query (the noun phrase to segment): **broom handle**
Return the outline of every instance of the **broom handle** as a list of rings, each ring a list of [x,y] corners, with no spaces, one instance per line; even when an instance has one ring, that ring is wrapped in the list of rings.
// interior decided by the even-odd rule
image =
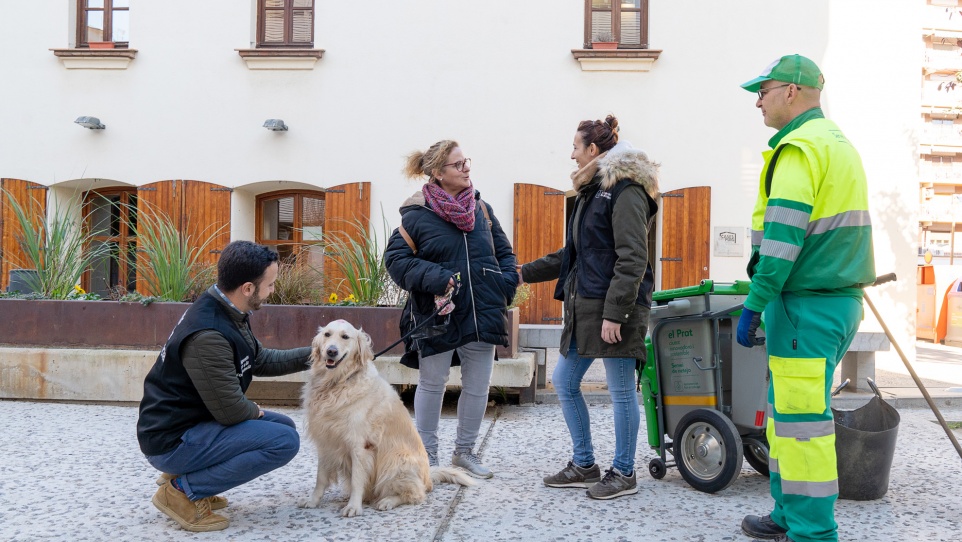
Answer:
[[[881,325],[886,335],[896,350],[925,399],[961,458],[962,458],[962,449],[952,430],[948,426],[946,422],[925,387],[909,362],[906,356],[895,339],[870,298],[866,291],[864,298],[874,314],[877,320]]]

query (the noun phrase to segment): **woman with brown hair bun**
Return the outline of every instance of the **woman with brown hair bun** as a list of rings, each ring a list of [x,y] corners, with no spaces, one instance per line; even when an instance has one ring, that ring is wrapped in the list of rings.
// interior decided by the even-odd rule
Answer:
[[[579,169],[571,175],[577,196],[567,228],[565,246],[557,252],[520,267],[524,282],[540,282],[558,279],[555,297],[564,303],[564,324],[559,357],[552,379],[573,444],[573,458],[558,474],[543,478],[547,487],[586,487],[589,498],[610,499],[637,492],[634,462],[640,419],[635,374],[637,360],[646,359],[645,339],[653,289],[653,273],[648,261],[648,231],[658,207],[657,166],[641,151],[618,146],[618,120],[610,114],[605,120],[581,121],[574,136],[572,157]],[[581,391],[581,381],[596,357],[603,360],[614,412],[615,454],[612,464],[603,477],[593,455],[588,408]]]
[[[409,154],[404,171],[410,178],[426,179],[425,185],[400,206],[401,226],[393,232],[385,252],[385,261],[392,280],[411,293],[402,314],[401,330],[404,335],[437,311],[434,321],[405,341],[406,352],[401,363],[420,370],[414,403],[416,425],[432,466],[438,466],[438,428],[443,397],[451,366],[461,364],[462,389],[458,404],[458,425],[452,465],[462,468],[475,477],[490,478],[493,474],[474,451],[487,403],[496,345],[508,346],[506,310],[514,295],[519,280],[516,269],[516,259],[509,241],[490,206],[481,200],[471,181],[471,159],[466,157],[456,141],[443,139],[426,150]]]

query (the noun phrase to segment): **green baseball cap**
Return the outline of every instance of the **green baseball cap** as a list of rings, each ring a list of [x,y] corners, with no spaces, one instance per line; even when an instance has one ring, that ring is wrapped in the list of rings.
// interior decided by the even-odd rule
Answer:
[[[794,84],[822,89],[824,84],[824,77],[815,63],[811,60],[798,54],[784,56],[772,63],[764,69],[761,75],[741,85],[741,87],[751,92],[756,92],[760,89],[763,82],[770,80],[775,80]]]

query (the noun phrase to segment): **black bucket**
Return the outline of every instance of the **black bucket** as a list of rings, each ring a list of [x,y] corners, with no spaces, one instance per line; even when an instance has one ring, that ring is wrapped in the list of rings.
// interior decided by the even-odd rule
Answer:
[[[883,400],[873,380],[867,379],[876,395],[866,404],[854,410],[839,410],[832,408],[835,424],[839,498],[858,501],[880,499],[887,492],[891,468],[894,457],[900,416],[897,410]]]

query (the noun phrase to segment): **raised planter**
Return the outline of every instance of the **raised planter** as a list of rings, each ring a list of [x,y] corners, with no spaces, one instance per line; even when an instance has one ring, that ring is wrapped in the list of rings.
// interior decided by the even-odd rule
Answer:
[[[153,303],[149,305],[103,301],[68,301],[0,299],[0,344],[15,346],[31,346],[53,348],[137,349],[158,350],[163,346],[174,327],[188,307],[189,303]],[[362,329],[371,336],[374,350],[379,351],[399,339],[398,322],[402,309],[391,307],[264,305],[262,309],[253,313],[250,322],[255,335],[267,348],[291,348],[308,345],[319,327],[338,319],[343,319]],[[516,308],[508,312],[510,346],[497,348],[499,357],[512,358],[517,357],[520,315]],[[403,355],[403,344],[398,344],[385,355]]]

